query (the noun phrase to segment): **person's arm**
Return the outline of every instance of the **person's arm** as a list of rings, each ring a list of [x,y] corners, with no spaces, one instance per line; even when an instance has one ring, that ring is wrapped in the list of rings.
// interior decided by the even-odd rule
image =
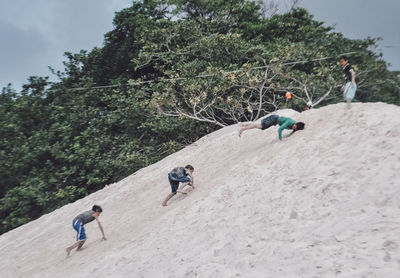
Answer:
[[[289,127],[290,122],[289,121],[285,121],[279,128],[278,130],[278,134],[279,140],[282,140],[282,132],[288,125]]]
[[[350,69],[351,77],[351,81],[353,85],[356,85],[355,80],[355,71],[352,69]]]
[[[194,187],[192,183],[192,181],[189,182],[184,184],[183,185],[180,189],[182,189],[187,185],[188,185],[194,189]],[[183,194],[187,195],[187,192],[181,190],[177,190],[177,192]]]
[[[291,130],[293,131],[289,134],[285,136],[285,138],[290,137],[295,131],[296,130]]]
[[[105,233],[104,235],[104,230],[100,222],[97,214],[92,215],[94,216],[98,224],[100,230],[102,234],[102,240],[106,240]]]

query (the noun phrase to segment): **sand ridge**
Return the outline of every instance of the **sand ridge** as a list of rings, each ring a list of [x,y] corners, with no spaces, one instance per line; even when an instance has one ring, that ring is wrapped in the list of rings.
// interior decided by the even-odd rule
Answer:
[[[353,104],[349,112],[342,103],[298,113],[292,110],[279,110],[277,114],[306,122],[306,129],[285,137],[291,131],[284,131],[284,140],[278,141],[277,126],[264,131],[250,130],[243,133],[241,139],[237,135],[238,125],[226,127],[208,135],[180,151],[139,171],[119,182],[0,236],[0,265],[3,277],[337,277],[400,277],[400,154],[400,107],[381,103]],[[102,205],[104,211],[100,218],[108,240],[101,241],[101,234],[95,223],[86,224],[88,239],[82,251],[72,252],[70,258],[65,258],[65,248],[73,243],[75,235],[70,223],[76,215],[90,208],[94,204]],[[196,189],[186,196],[179,194],[171,199],[167,207],[162,207],[161,203],[170,190],[166,174],[175,166],[183,166],[189,163],[195,167]]]

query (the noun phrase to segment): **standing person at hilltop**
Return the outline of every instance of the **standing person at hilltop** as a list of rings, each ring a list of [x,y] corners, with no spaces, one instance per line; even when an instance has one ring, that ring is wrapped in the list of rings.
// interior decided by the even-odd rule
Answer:
[[[355,72],[353,68],[351,66],[348,61],[348,58],[345,56],[341,56],[338,62],[342,65],[343,69],[343,75],[345,80],[345,84],[342,88],[344,99],[347,103],[347,108],[350,109],[351,107],[351,102],[355,95],[355,94],[357,87],[355,80]]]
[[[77,234],[76,238],[77,242],[70,246],[71,247],[66,248],[67,256],[69,256],[71,251],[76,248],[79,250],[81,249],[87,238],[85,232],[84,225],[96,219],[97,222],[100,230],[102,234],[102,240],[106,240],[106,237],[105,237],[103,228],[99,220],[99,217],[102,212],[102,208],[98,205],[94,205],[91,210],[87,211],[84,212],[75,217],[72,224],[74,229],[76,230]]]
[[[274,125],[274,126],[278,124],[280,126],[278,130],[278,134],[279,140],[282,140],[282,131],[285,129],[292,129],[293,131],[292,133],[298,130],[303,130],[305,126],[306,125],[302,122],[296,122],[292,119],[276,115],[271,115],[261,120],[261,122],[243,122],[239,123],[239,134],[238,132],[239,138],[241,135],[243,131],[250,129],[255,129],[255,128],[259,129],[264,130]]]
[[[171,192],[162,203],[163,206],[167,206],[167,202],[178,192],[183,194],[187,194],[188,193],[182,191],[178,191],[180,181],[182,183],[186,183],[194,189],[194,179],[193,177],[194,167],[190,165],[186,165],[185,167],[177,167],[172,170],[168,175],[168,179],[171,187]]]

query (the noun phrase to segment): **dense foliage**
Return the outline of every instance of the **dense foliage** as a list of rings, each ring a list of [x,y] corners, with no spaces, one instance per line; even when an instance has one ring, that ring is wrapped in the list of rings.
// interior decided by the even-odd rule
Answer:
[[[155,0],[132,3],[131,7],[118,12],[114,19],[114,29],[105,35],[104,47],[74,54],[66,52],[65,71],[54,72],[61,81],[49,84],[47,77],[30,77],[22,92],[16,93],[11,86],[3,88],[0,97],[0,234],[5,232],[121,179],[141,168],[157,161],[219,127],[245,120],[255,120],[285,105],[284,93],[289,90],[295,95],[291,107],[302,111],[308,101],[322,105],[341,101],[342,72],[337,63],[339,53],[352,52],[349,57],[357,72],[358,91],[356,101],[381,101],[400,104],[400,82],[397,73],[388,71],[380,56],[371,51],[375,44],[375,39],[351,40],[318,22],[304,9],[293,9],[288,13],[266,17],[266,12],[261,2],[232,0],[227,1]]]

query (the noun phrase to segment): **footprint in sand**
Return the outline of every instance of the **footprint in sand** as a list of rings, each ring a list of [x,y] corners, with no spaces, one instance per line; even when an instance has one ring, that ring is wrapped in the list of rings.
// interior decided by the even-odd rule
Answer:
[[[383,261],[387,262],[391,261],[391,256],[389,252],[385,252],[385,256],[383,257]]]

